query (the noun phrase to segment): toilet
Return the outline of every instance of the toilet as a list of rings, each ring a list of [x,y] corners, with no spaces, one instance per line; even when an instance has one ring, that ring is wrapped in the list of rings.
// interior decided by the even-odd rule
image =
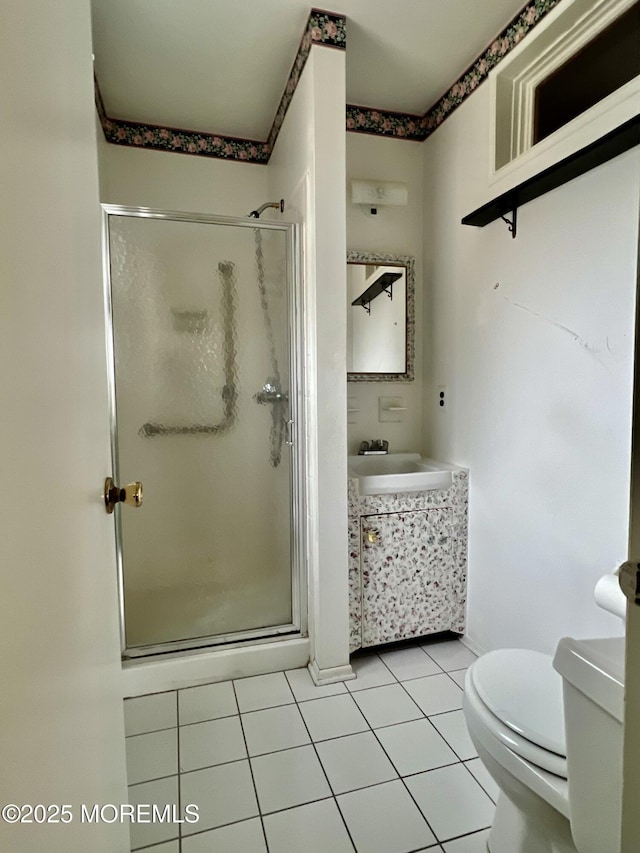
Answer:
[[[554,657],[525,649],[505,649],[493,651],[478,658],[467,671],[463,704],[468,730],[479,756],[500,790],[488,844],[489,853],[619,853],[622,776],[624,669],[624,637],[587,640],[561,639]],[[621,592],[620,597],[609,610],[623,616],[627,605]]]

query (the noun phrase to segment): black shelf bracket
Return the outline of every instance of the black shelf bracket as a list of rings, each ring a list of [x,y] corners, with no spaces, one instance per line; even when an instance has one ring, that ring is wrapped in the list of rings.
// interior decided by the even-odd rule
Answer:
[[[513,239],[515,239],[517,234],[517,208],[514,204],[513,210],[511,215],[512,219],[508,219],[505,215],[501,215],[501,219],[507,224],[509,232],[511,233]]]
[[[352,306],[362,306],[369,315],[371,312],[370,303],[384,291],[391,300],[393,297],[393,283],[401,277],[402,273],[394,273],[386,272],[379,276],[374,283],[369,286],[357,299],[352,302]]]
[[[639,114],[594,142],[572,154],[470,213],[462,219],[462,224],[483,227],[498,219],[502,219],[509,227],[512,237],[516,238],[517,228],[517,209],[581,175],[597,167],[640,144],[640,114]],[[507,214],[511,214],[511,220],[507,219]]]

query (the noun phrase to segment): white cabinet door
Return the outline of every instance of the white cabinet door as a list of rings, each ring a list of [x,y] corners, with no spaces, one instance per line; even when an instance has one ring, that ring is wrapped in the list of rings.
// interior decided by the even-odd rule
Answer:
[[[454,579],[454,563],[452,541],[452,510],[448,508],[361,517],[362,615],[362,647],[458,628],[464,608],[464,598]]]

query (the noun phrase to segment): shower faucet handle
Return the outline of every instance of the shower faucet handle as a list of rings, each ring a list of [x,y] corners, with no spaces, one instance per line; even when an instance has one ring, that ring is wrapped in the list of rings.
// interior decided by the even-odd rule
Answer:
[[[140,507],[143,501],[143,487],[142,483],[138,481],[128,484],[122,488],[116,486],[112,478],[108,477],[105,481],[104,488],[105,511],[109,514],[113,513],[115,508],[115,504],[120,502],[136,508]]]

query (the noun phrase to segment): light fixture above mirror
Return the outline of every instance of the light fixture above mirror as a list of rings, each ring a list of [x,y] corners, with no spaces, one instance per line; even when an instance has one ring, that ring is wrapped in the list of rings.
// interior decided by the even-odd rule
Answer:
[[[408,202],[408,188],[406,183],[393,181],[363,180],[353,179],[351,183],[351,200],[353,204],[358,204],[370,211],[371,215],[376,215],[378,207],[385,206],[406,206]]]
[[[350,251],[347,255],[347,381],[410,381],[414,379],[415,333],[415,262],[413,257],[367,252]]]

